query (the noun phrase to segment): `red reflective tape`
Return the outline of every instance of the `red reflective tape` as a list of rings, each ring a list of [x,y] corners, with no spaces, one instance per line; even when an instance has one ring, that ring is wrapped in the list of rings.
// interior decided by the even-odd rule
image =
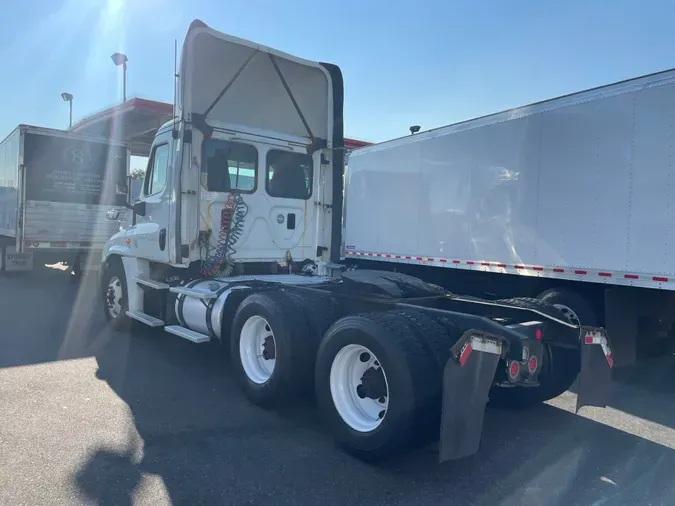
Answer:
[[[405,256],[406,261],[407,260],[411,260],[413,258],[409,256]]]
[[[638,275],[630,274],[626,274],[625,273],[624,278],[629,279],[639,279],[639,277]]]
[[[521,265],[515,265],[515,269],[525,269],[525,266]]]
[[[447,261],[446,259],[439,259],[439,262],[444,263],[448,262]]]
[[[373,256],[373,253],[368,253],[368,256]]]
[[[506,264],[500,264],[502,263],[498,264],[497,263],[497,267],[504,268],[506,268]]]
[[[474,265],[474,262],[472,261],[467,261],[466,263],[469,265]]]
[[[585,338],[585,344],[589,345],[592,344],[593,344],[593,337],[590,335],[586,335]]]
[[[397,259],[401,259],[401,256],[400,255],[396,255],[395,258]]]
[[[611,355],[605,355],[606,357],[606,359],[610,368],[613,368],[613,359]]]
[[[489,266],[491,265],[487,262],[482,262],[481,265],[484,266]]]
[[[459,264],[462,263],[458,260],[453,260],[452,263],[455,264]]]
[[[560,273],[564,273],[564,269],[560,268],[552,268],[553,272]]]
[[[376,253],[377,258],[378,257],[381,257],[383,255],[380,253]]]
[[[416,257],[416,260],[421,261],[424,259],[421,257]]]
[[[386,254],[385,257],[387,258],[391,258],[391,255],[390,254]]]
[[[434,260],[434,258],[429,258],[427,259],[429,262],[433,262]]]
[[[653,277],[653,281],[662,282],[668,282],[669,280],[669,278],[665,277]]]
[[[464,349],[461,353],[459,358],[459,362],[461,366],[464,366],[468,358],[472,351],[472,347],[470,343],[464,348]]]
[[[583,270],[574,270],[575,274],[584,275],[588,274],[587,273],[587,271]]]
[[[598,275],[602,277],[612,277],[612,274],[608,272],[599,272]]]
[[[544,270],[543,267],[532,267],[533,270],[538,271],[542,271]]]

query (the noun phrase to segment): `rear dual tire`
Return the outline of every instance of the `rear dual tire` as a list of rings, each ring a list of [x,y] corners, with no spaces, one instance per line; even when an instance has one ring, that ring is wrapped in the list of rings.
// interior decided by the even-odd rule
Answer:
[[[248,400],[265,409],[283,407],[311,395],[314,371],[313,366],[320,338],[327,325],[325,320],[330,317],[327,313],[330,306],[326,301],[314,302],[316,310],[311,316],[305,308],[306,301],[304,297],[282,291],[270,291],[251,294],[241,303],[233,319],[230,343],[230,356],[236,378]]]
[[[447,331],[433,319],[414,311],[395,311],[344,317],[326,329],[336,318],[336,312],[329,299],[309,299],[296,294],[279,291],[252,294],[243,301],[234,317],[231,336],[231,358],[235,375],[249,401],[266,409],[283,407],[305,397],[313,386],[318,407],[327,426],[341,448],[360,459],[369,462],[379,461],[438,437],[442,383],[442,372],[451,344]]]
[[[389,458],[398,453],[437,438],[442,384],[442,371],[426,345],[417,334],[418,329],[405,314],[393,312],[350,316],[341,319],[329,329],[319,348],[315,368],[315,388],[317,403],[327,426],[342,449],[363,461],[374,462]]]

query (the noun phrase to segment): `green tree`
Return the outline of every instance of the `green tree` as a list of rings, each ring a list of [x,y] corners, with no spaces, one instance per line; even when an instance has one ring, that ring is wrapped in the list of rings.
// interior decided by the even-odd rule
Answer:
[[[145,171],[143,169],[137,168],[136,169],[132,169],[131,174],[132,179],[139,180],[143,179],[145,175]]]

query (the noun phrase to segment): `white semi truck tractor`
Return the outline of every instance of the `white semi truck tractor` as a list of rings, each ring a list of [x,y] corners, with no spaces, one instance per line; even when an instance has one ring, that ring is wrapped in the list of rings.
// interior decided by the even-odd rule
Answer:
[[[314,395],[329,430],[343,449],[364,460],[376,461],[434,439],[440,439],[440,460],[454,459],[474,453],[479,445],[487,400],[526,407],[561,394],[579,376],[578,405],[605,406],[613,357],[605,330],[573,322],[554,306],[535,299],[490,300],[458,295],[421,279],[389,270],[356,269],[345,263],[342,236],[363,227],[363,217],[352,213],[342,220],[343,199],[385,200],[405,210],[407,199],[386,184],[343,188],[343,81],[336,65],[309,61],[216,31],[195,20],[186,34],[181,57],[175,119],[160,128],[153,143],[142,193],[104,249],[101,271],[101,293],[106,318],[116,331],[139,325],[155,327],[195,343],[218,342],[230,348],[230,362],[247,399],[263,408],[275,408]],[[380,227],[361,231],[376,240],[392,235],[401,241],[414,240],[395,220],[384,217]]]

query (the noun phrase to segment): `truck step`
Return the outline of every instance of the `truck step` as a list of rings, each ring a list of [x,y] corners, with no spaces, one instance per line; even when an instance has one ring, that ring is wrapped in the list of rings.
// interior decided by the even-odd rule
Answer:
[[[203,300],[208,300],[212,299],[217,298],[218,294],[215,292],[209,292],[201,290],[196,290],[191,288],[179,287],[171,287],[170,291],[174,293],[181,294],[186,296]]]
[[[126,311],[126,315],[131,318],[141,322],[151,327],[159,327],[164,326],[165,322],[162,320],[147,314],[140,311]]]
[[[165,326],[165,331],[183,338],[195,343],[201,343],[211,341],[209,336],[186,328],[179,325],[171,325],[166,327]]]
[[[158,290],[165,290],[171,286],[167,284],[160,281],[150,279],[141,277],[134,277],[133,279],[139,284]]]

